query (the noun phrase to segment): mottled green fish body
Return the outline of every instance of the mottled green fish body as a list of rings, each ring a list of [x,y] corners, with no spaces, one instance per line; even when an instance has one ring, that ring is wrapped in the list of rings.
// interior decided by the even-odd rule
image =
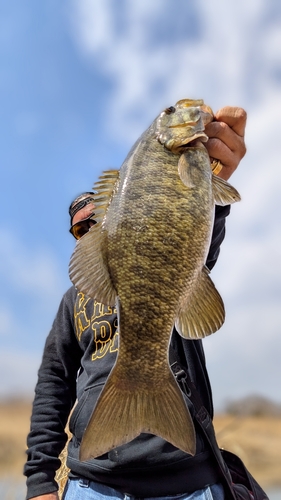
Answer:
[[[194,427],[187,407],[169,366],[168,353],[171,333],[174,323],[182,337],[193,339],[202,338],[218,330],[223,325],[225,313],[222,300],[208,274],[205,264],[213,227],[215,204],[227,204],[239,200],[239,195],[229,184],[212,175],[209,156],[202,142],[207,140],[204,130],[205,124],[212,119],[211,111],[200,101],[183,100],[162,113],[134,145],[119,171],[107,171],[94,186],[98,192],[95,199],[97,223],[78,243],[71,260],[70,275],[74,284],[81,291],[101,302],[111,305],[117,304],[120,342],[118,357],[95,408],[82,441],[80,456],[81,460],[99,456],[120,445],[127,443],[143,432],[158,435],[186,453],[194,454],[196,447]]]

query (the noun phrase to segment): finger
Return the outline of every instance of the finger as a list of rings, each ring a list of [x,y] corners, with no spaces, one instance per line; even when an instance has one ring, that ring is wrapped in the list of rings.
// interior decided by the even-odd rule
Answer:
[[[245,130],[247,118],[247,113],[243,108],[226,106],[220,109],[214,116],[215,120],[226,123],[236,133],[240,136],[243,137],[245,133]]]
[[[209,140],[205,145],[208,151],[210,157],[214,158],[220,161],[223,165],[232,167],[232,166],[236,164],[235,157],[235,156],[231,150],[221,141],[215,138],[213,139],[209,139]]]
[[[223,168],[218,175],[220,177],[224,179],[224,180],[228,180],[233,173],[236,169],[239,163],[239,159],[236,154],[231,151],[221,140],[214,138],[209,140],[205,145],[211,158],[219,160]]]
[[[218,122],[214,121],[205,127],[205,131],[209,138],[215,138],[219,139],[227,145],[232,151],[236,151],[238,149],[242,148],[244,141],[229,125],[224,122]]]

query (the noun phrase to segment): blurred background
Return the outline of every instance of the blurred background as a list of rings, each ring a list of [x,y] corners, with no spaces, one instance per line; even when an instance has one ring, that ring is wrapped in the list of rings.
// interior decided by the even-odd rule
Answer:
[[[68,206],[75,196],[90,188],[104,169],[120,167],[131,145],[162,109],[183,98],[201,98],[216,111],[224,105],[243,106],[248,113],[246,141],[248,152],[230,181],[242,195],[241,203],[234,205],[227,223],[227,236],[221,250],[221,255],[212,277],[224,300],[227,314],[224,327],[204,342],[216,409],[221,412],[229,402],[252,395],[264,396],[279,405],[281,401],[280,325],[281,307],[280,226],[281,152],[280,121],[281,105],[281,4],[279,0],[147,0],[25,0],[0,0],[0,126],[1,202],[2,206],[0,260],[1,293],[0,310],[0,399],[32,397],[44,343],[63,294],[69,286],[68,263],[75,243],[69,233]]]

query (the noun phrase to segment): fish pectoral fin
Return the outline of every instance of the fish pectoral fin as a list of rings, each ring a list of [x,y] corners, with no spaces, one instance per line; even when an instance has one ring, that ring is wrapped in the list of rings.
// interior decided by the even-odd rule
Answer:
[[[193,173],[192,162],[189,160],[192,160],[187,153],[183,153],[180,157],[179,159],[178,166],[178,170],[179,176],[184,185],[185,185],[189,188],[193,188],[195,187],[195,183],[193,177]]]
[[[77,289],[92,298],[102,303],[113,306],[116,300],[117,294],[112,283],[107,267],[104,260],[104,256],[102,228],[102,223],[100,222],[90,228],[89,232],[78,241],[70,261],[69,270],[69,275],[72,282]]]
[[[113,369],[99,398],[83,437],[80,449],[80,460],[85,461],[102,455],[117,447],[129,442],[142,433],[151,433],[159,436],[185,452],[194,455],[196,450],[196,443],[194,427],[188,408],[184,401],[182,394],[168,366],[168,380],[163,379],[162,391],[138,390],[134,380],[132,389],[121,389],[120,381],[115,377]],[[125,381],[126,385],[129,386],[129,381]]]
[[[182,337],[190,339],[198,339],[203,338],[215,332],[223,325],[225,317],[225,311],[222,299],[209,275],[209,270],[204,266],[196,287],[192,294],[182,306],[175,324],[177,330]]]
[[[200,180],[200,176],[198,170],[198,164],[210,166],[210,162],[209,155],[205,147],[203,146],[192,147],[188,147],[181,155],[179,159],[178,166],[178,171],[180,178],[184,185],[189,188],[193,188],[197,186]]]
[[[215,205],[219,205],[224,206],[241,200],[240,195],[237,190],[226,181],[217,176],[212,173],[212,185]]]

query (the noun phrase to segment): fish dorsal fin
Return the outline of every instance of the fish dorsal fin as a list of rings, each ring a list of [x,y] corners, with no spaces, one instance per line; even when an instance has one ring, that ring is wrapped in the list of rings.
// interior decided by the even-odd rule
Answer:
[[[212,185],[215,205],[219,205],[224,206],[242,200],[237,190],[226,181],[217,176],[213,174],[212,177]]]
[[[186,301],[182,306],[175,324],[178,331],[182,337],[190,339],[198,339],[203,338],[217,331],[224,324],[225,314],[224,305],[221,297],[209,276],[209,271],[205,266],[201,273],[196,286],[191,296],[188,297]]]
[[[111,201],[112,195],[118,181],[119,175],[119,170],[111,170],[103,173],[99,180],[94,186],[96,193],[94,197],[95,211],[94,209],[96,223],[77,243],[70,261],[69,270],[69,275],[72,282],[78,290],[102,303],[114,306],[117,294],[112,283],[108,269],[106,255],[106,233],[102,225],[108,207]]]

